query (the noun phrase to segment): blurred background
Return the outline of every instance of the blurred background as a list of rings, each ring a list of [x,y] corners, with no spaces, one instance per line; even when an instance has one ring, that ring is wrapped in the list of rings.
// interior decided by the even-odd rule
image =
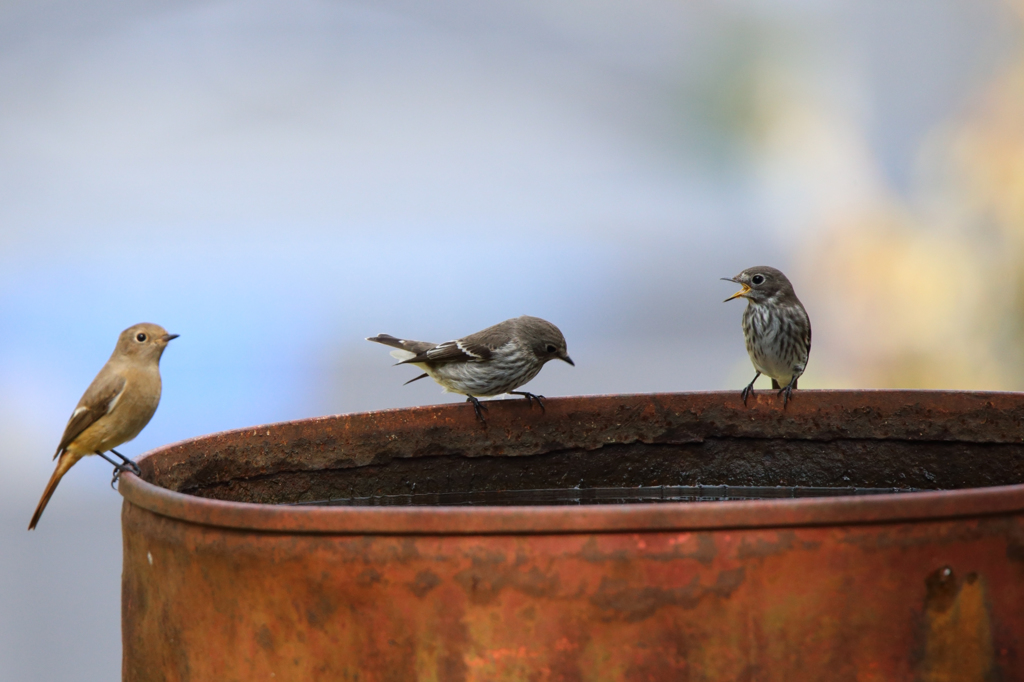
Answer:
[[[1005,0],[614,0],[579,2],[437,0],[151,1],[8,0],[0,5],[0,637],[0,680],[114,680],[120,676],[120,497],[109,488],[110,466],[95,457],[82,462],[67,475],[34,534],[24,530],[53,465],[50,459],[70,412],[125,326],[151,320],[180,335],[163,356],[163,402],[146,431],[119,450],[130,456],[178,439],[259,423],[456,400],[428,381],[402,386],[416,371],[394,367],[386,349],[362,340],[379,332],[441,342],[520,314],[540,315],[561,326],[577,367],[552,362],[528,389],[549,396],[595,393],[739,389],[753,376],[739,330],[742,302],[721,303],[736,287],[718,280],[754,264],[773,264],[789,274],[814,323],[814,349],[801,387],[932,387],[1014,390],[1024,387],[1024,3]]]

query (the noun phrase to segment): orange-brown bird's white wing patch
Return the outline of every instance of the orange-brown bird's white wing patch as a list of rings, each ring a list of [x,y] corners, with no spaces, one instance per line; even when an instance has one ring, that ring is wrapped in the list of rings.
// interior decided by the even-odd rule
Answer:
[[[124,391],[126,381],[124,377],[115,375],[104,376],[100,375],[89,388],[70,418],[54,456],[54,459],[90,426],[103,416],[111,411]]]

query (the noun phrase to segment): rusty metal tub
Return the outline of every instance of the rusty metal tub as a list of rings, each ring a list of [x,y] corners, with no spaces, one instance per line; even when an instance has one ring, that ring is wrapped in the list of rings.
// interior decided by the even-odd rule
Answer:
[[[858,680],[1024,680],[1024,394],[905,391],[803,391],[786,408],[768,391],[744,407],[737,392],[583,397],[548,400],[545,414],[519,400],[491,405],[483,427],[466,404],[318,418],[216,434],[160,448],[139,459],[143,477],[123,476],[123,680],[438,680]],[[577,490],[583,502],[597,489],[746,486],[752,489],[928,489],[932,491],[759,500],[598,505],[418,506],[408,502],[473,491]],[[302,503],[341,498],[397,501],[393,506],[323,506]]]

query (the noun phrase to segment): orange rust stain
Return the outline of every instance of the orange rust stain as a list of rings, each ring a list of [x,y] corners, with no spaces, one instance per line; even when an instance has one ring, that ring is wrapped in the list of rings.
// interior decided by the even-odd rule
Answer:
[[[688,542],[691,538],[693,534],[691,533],[681,533],[673,537],[668,539],[667,543],[669,546],[673,546],[684,543]]]
[[[571,641],[566,637],[563,637],[557,640],[554,647],[556,651],[567,651],[574,650],[579,648],[579,644]]]
[[[922,682],[983,682],[989,679],[994,667],[994,652],[991,623],[984,580],[972,572],[959,580],[952,568],[947,566],[936,570],[927,578],[924,623],[925,637],[924,656],[920,663],[918,679]]]

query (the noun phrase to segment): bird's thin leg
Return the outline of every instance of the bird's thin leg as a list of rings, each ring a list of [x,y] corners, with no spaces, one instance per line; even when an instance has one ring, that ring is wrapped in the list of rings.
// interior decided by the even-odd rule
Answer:
[[[113,486],[117,481],[121,473],[125,471],[132,471],[131,467],[125,464],[119,463],[110,458],[102,452],[96,451],[95,453],[114,466],[114,473],[110,483],[112,488],[117,489]]]
[[[742,390],[741,395],[744,406],[746,406],[748,396],[754,392],[753,389],[754,384],[761,374],[758,370],[755,375],[755,376],[749,384]]]
[[[509,395],[519,395],[526,398],[531,408],[533,400],[536,400],[543,412],[545,411],[545,407],[543,401],[544,396],[530,393],[529,392],[513,391],[509,391]]]
[[[113,465],[115,469],[119,469],[126,468],[124,464],[117,462],[106,456],[103,452],[97,451],[95,453],[108,462]]]
[[[477,418],[483,423],[487,423],[483,416],[482,411],[486,411],[487,407],[480,402],[476,397],[472,396],[467,396],[467,402],[472,402]]]
[[[788,384],[784,387],[779,390],[778,395],[782,395],[784,398],[784,410],[792,396],[792,392],[794,388],[796,388],[797,381],[797,377],[795,375]]]
[[[141,477],[141,470],[135,462],[128,458],[122,455],[118,452],[112,448],[109,451],[113,453],[122,460],[125,464],[129,466],[136,475]]]

